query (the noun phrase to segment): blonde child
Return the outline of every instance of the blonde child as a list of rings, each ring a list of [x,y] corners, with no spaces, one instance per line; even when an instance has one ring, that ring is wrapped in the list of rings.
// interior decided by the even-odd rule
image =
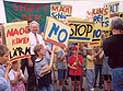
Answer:
[[[12,64],[12,68],[9,73],[9,77],[11,86],[11,91],[25,91],[25,88],[24,83],[25,79],[21,69],[20,68],[20,62],[18,61],[14,61]]]
[[[94,63],[95,59],[94,52],[93,48],[88,48],[88,53],[86,59],[86,68],[87,68],[86,72],[86,76],[88,88],[88,91],[94,91],[94,87],[93,89],[94,85],[95,77],[94,67]]]
[[[37,45],[34,47],[34,52],[36,56],[35,64],[34,69],[37,81],[37,91],[53,91],[53,88],[51,82],[51,72],[50,71],[46,71],[44,74],[45,69],[48,67],[50,59],[46,58],[46,50],[43,45],[39,45],[41,44]]]

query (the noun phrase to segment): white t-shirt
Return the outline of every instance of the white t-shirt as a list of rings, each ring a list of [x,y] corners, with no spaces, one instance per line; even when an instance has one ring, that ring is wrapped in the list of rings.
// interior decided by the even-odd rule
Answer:
[[[15,75],[17,75],[17,72],[12,69],[11,69],[9,73],[9,77],[10,81],[15,79]],[[22,74],[22,70],[20,70],[21,76],[24,77],[23,72]]]

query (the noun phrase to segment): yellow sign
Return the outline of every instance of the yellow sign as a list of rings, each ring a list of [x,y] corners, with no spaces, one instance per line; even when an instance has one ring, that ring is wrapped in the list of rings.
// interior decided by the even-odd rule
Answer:
[[[92,38],[94,26],[93,23],[88,22],[84,22],[80,21],[82,22],[77,21],[79,22],[75,21],[68,21],[68,24],[71,28],[70,34],[69,41],[74,42],[90,42]]]
[[[47,17],[46,23],[45,34],[45,40],[46,40],[52,43],[53,44],[57,45],[58,46],[64,47],[68,45],[69,34],[70,32],[70,27],[66,25],[61,22],[60,22],[55,19],[51,17]]]
[[[92,39],[93,40],[89,43],[90,45],[91,46],[95,46],[93,47],[97,46],[100,46],[101,44],[101,35],[102,31],[98,26],[98,24],[94,24],[93,34]]]
[[[107,7],[103,7],[105,8],[97,8],[92,10],[93,12],[93,22],[99,25],[97,26],[102,30],[110,30],[110,17],[109,8]]]
[[[28,57],[30,53],[29,44],[28,30],[28,26],[27,21],[22,21],[24,22],[20,22],[8,23],[4,25],[5,31],[4,29],[5,35],[5,39],[7,47],[10,49],[10,60],[13,60],[11,61],[22,59]]]
[[[119,8],[120,4],[119,2],[112,2],[105,4],[105,8],[106,7],[109,9],[110,17],[113,17],[117,15],[115,14],[119,12]]]

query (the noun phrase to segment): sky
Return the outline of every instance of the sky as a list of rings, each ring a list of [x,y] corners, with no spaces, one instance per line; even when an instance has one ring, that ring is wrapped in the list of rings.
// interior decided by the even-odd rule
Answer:
[[[93,8],[97,8],[101,7],[99,8],[103,7],[104,3],[112,2],[117,1],[123,1],[123,0],[75,0],[77,1],[73,0],[5,0],[7,1],[22,2],[35,3],[33,2],[38,3],[46,3],[50,2],[61,1],[61,4],[70,5],[72,5],[72,16],[74,17],[78,17],[85,18],[87,14],[86,12],[89,10],[91,10]],[[0,13],[1,11],[0,16],[0,23],[5,23],[6,22],[5,15],[4,11],[3,0],[0,0]]]

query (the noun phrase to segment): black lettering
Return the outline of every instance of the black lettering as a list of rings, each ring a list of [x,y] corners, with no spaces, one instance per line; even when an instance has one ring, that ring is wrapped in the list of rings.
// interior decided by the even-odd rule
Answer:
[[[88,24],[87,23],[87,28],[88,28],[86,33],[86,37],[88,37],[88,34],[92,32],[93,28],[92,25]]]
[[[21,47],[17,47],[19,48],[15,48],[18,50],[19,54],[20,57],[22,53],[24,55],[23,49]]]
[[[25,51],[25,55],[28,54],[30,54],[30,47],[26,47]]]
[[[85,33],[87,29],[86,30],[86,25],[82,25],[80,26],[79,26],[78,30],[78,34],[81,36]]]

